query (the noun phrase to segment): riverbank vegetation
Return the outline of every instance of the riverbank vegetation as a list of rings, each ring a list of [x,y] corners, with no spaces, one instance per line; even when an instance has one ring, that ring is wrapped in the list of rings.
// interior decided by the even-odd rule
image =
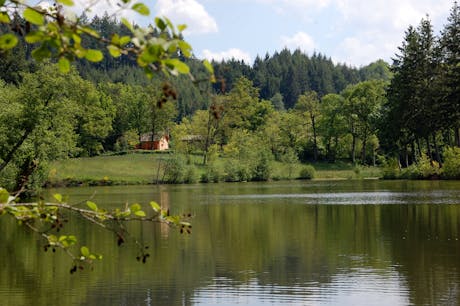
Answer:
[[[202,156],[198,154],[189,156],[166,153],[155,153],[139,151],[120,155],[89,157],[77,158],[62,160],[51,163],[50,170],[46,184],[48,186],[128,185],[170,183],[206,183],[265,180],[324,179],[373,179],[381,177],[381,171],[379,167],[365,166],[354,166],[346,162],[329,163],[319,162],[314,164],[286,163],[269,160],[265,168],[259,165],[251,168],[248,164],[240,165],[232,158],[219,158],[206,165],[202,165]]]
[[[311,55],[285,49],[256,59],[253,65],[234,60],[212,63],[215,83],[209,82],[209,74],[202,62],[194,58],[185,42],[168,51],[172,59],[164,65],[181,76],[144,74],[143,63],[115,50],[102,48],[100,39],[84,41],[89,51],[102,49],[100,56],[81,59],[76,55],[74,65],[67,67],[67,58],[41,64],[30,46],[32,35],[18,36],[17,46],[1,45],[4,50],[0,63],[0,185],[14,191],[21,188],[36,189],[55,180],[103,180],[122,183],[239,181],[322,177],[367,177],[366,170],[378,166],[384,167],[385,177],[421,178],[459,178],[455,171],[458,160],[457,148],[460,144],[459,82],[460,78],[460,44],[457,34],[460,30],[460,10],[456,2],[443,30],[437,38],[427,17],[418,26],[409,28],[391,66],[380,60],[359,69],[336,63],[318,52]],[[134,149],[146,132],[152,137],[168,136],[174,154],[162,160],[158,154],[149,165],[150,156],[126,155],[133,163],[101,155],[116,154]],[[95,30],[103,37],[115,37],[117,42],[133,31],[132,26],[107,15],[93,17],[81,16],[78,22]],[[346,175],[322,172],[321,167],[344,161],[351,166]],[[15,15],[9,24],[1,26],[8,30],[14,25],[25,31],[28,20]],[[167,25],[157,20],[157,33],[150,33],[153,38],[168,31]],[[72,172],[60,176],[77,163]],[[118,160],[120,165],[112,164],[111,159]],[[305,164],[313,164],[316,171]]]

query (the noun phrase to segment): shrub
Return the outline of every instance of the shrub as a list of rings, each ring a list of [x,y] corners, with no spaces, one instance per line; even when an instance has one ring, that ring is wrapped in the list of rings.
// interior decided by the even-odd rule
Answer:
[[[315,174],[315,168],[311,165],[305,165],[307,166],[303,166],[303,167],[300,171],[299,179],[310,179],[314,178]]]
[[[408,167],[401,170],[400,173],[399,178],[406,179],[422,179],[423,177],[421,173],[419,168],[418,168],[417,164],[413,164]]]
[[[225,163],[224,168],[224,180],[227,182],[235,182],[239,181],[238,170],[238,163],[236,160],[232,159],[228,159]]]
[[[430,161],[426,154],[422,154],[421,158],[417,163],[410,166],[406,168],[401,171],[401,178],[408,179],[428,179],[439,176],[441,172],[440,167],[438,163],[434,161]]]
[[[355,167],[354,165],[353,171],[355,174],[355,175],[359,177],[361,174],[363,169],[362,166],[356,165]]]
[[[447,148],[444,154],[443,174],[446,178],[453,179],[460,179],[460,148],[458,147],[450,147],[452,148]]]
[[[186,162],[182,155],[174,154],[169,158],[167,159],[164,168],[164,181],[167,183],[180,183],[184,182],[186,165]]]
[[[219,168],[212,163],[206,166],[205,171],[201,176],[201,177],[200,181],[204,183],[208,183],[212,182],[216,183],[220,181],[221,174]]]
[[[296,168],[299,161],[298,157],[294,149],[290,148],[287,148],[285,153],[281,156],[280,161],[288,165],[287,170],[288,171],[287,175],[289,179],[291,179],[293,173]]]
[[[439,164],[435,161],[430,161],[426,154],[422,154],[422,156],[418,162],[417,165],[418,168],[422,179],[426,179],[434,177],[439,176],[441,172]]]
[[[127,131],[124,134],[118,138],[114,146],[114,150],[117,152],[125,151],[134,149],[139,142],[139,136],[135,131],[131,130]]]
[[[257,160],[256,165],[253,171],[253,174],[251,179],[257,181],[267,181],[270,179],[272,171],[270,164],[271,154],[267,152],[262,152],[259,159]]]
[[[382,171],[384,180],[385,179],[397,179],[401,175],[400,171],[399,162],[397,158],[392,158],[387,161],[384,164],[383,170]]]
[[[224,168],[225,168],[224,180],[227,182],[250,181],[251,177],[251,172],[248,165],[238,160],[232,159],[228,159],[225,164]]]
[[[190,165],[186,167],[183,180],[186,183],[192,184],[198,182],[198,175],[196,167],[194,165]]]

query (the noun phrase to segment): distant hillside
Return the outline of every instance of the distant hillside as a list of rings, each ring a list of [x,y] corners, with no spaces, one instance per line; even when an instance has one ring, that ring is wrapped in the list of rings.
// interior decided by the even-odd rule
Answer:
[[[213,85],[203,83],[197,86],[187,77],[183,76],[170,80],[179,94],[177,103],[178,113],[178,120],[185,116],[189,116],[197,110],[206,108],[209,104],[209,88],[216,94],[226,93],[231,90],[233,84],[239,77],[244,76],[252,81],[259,90],[261,99],[276,100],[280,108],[291,108],[297,100],[298,96],[308,90],[314,90],[321,96],[330,93],[337,93],[341,91],[348,85],[371,79],[381,79],[388,80],[390,76],[389,65],[381,60],[361,68],[351,67],[344,64],[336,64],[329,58],[319,52],[309,56],[298,50],[291,52],[288,48],[271,55],[267,55],[263,58],[257,57],[252,66],[237,60],[232,60],[213,63],[217,80]],[[119,82],[134,85],[145,85],[151,82],[133,60],[125,56],[117,58],[112,58],[105,49],[96,42],[89,41],[85,44],[91,48],[98,48],[104,51],[106,57],[99,63],[90,63],[86,61],[77,61],[76,65],[79,72],[82,77],[96,84],[111,82],[115,83]],[[21,42],[10,54],[4,54],[0,59],[0,78],[9,83],[19,83],[21,79],[21,72],[32,72],[36,67],[30,58],[30,46]],[[101,17],[96,16],[90,20],[84,16],[82,20],[101,33],[103,37],[111,38],[114,33],[121,35],[129,33],[122,23],[111,17],[105,15]],[[206,73],[198,59],[187,60],[192,70],[192,74],[198,79],[205,79]],[[17,24],[22,25],[24,20],[16,20]]]

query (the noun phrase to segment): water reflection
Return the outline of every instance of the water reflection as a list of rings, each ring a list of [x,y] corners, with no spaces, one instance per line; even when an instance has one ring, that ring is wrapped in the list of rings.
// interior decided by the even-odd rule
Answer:
[[[68,232],[77,233],[92,248],[106,256],[94,271],[69,276],[69,259],[61,254],[44,255],[41,244],[26,232],[17,229],[17,224],[0,219],[0,299],[2,305],[233,305],[459,305],[460,264],[458,260],[460,253],[460,182],[338,182],[291,182],[287,183],[125,187],[68,189],[60,192],[69,193],[76,202],[88,198],[97,190],[94,201],[103,206],[134,201],[146,204],[153,199],[174,212],[193,212],[194,234],[182,237],[177,231],[157,225],[130,224],[130,231],[147,242],[153,251],[146,265],[136,263],[136,249],[129,245],[119,248],[111,235],[92,226],[85,226],[77,220]]]
[[[235,283],[232,279],[218,278],[213,279],[213,284],[196,290],[192,300],[193,304],[208,305],[277,305],[281,304],[296,305],[405,305],[409,303],[408,290],[398,272],[394,270],[378,270],[364,267],[362,268],[355,268],[350,271],[344,271],[332,276],[330,282],[326,283],[313,282],[302,284],[291,284],[287,286],[272,284],[263,284],[255,277],[244,284]]]

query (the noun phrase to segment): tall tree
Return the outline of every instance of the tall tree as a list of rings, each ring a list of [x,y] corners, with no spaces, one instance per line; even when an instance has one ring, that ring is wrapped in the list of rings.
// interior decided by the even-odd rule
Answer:
[[[448,18],[448,22],[443,29],[440,40],[442,56],[442,66],[443,76],[442,81],[444,85],[444,98],[441,107],[443,121],[447,126],[445,127],[454,129],[455,139],[455,144],[460,147],[460,6],[455,1]]]
[[[355,150],[357,137],[362,141],[361,162],[365,165],[366,159],[367,145],[369,138],[377,132],[381,108],[384,103],[386,98],[385,83],[381,81],[366,81],[347,88],[344,94],[345,98],[345,109],[349,124],[349,130],[353,137],[352,150],[351,156],[354,163],[355,161]]]
[[[344,110],[344,99],[341,95],[335,94],[328,94],[321,99],[320,108],[321,117],[318,123],[318,129],[324,141],[326,150],[326,158],[332,162],[336,160],[339,150],[339,141],[346,133],[347,128],[345,118],[346,114]]]
[[[317,161],[318,157],[317,124],[318,118],[320,114],[320,105],[318,95],[315,91],[309,91],[299,96],[298,100],[295,106],[295,109],[303,114],[308,118],[312,128],[313,136],[313,152],[314,160]]]
[[[394,73],[394,77],[391,82],[388,93],[389,103],[386,107],[388,122],[394,126],[396,132],[387,143],[399,141],[399,150],[408,151],[407,146],[415,141],[420,149],[420,139],[424,139],[426,143],[427,155],[432,158],[431,150],[432,140],[438,157],[439,153],[435,135],[442,125],[438,111],[440,98],[437,77],[439,69],[438,49],[434,37],[431,23],[428,18],[422,20],[418,28],[408,27],[403,45],[399,48],[400,52],[394,61],[392,69]]]

